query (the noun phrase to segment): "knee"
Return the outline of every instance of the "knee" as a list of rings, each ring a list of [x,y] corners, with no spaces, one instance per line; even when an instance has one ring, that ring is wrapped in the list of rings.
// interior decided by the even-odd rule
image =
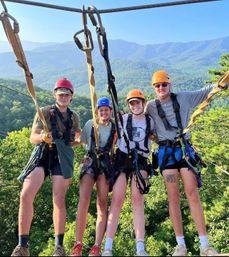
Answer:
[[[34,197],[29,193],[22,190],[20,194],[20,203],[23,205],[27,205],[33,203]]]
[[[176,193],[172,194],[168,196],[169,204],[169,205],[178,206],[180,205],[180,193]]]
[[[112,206],[116,209],[121,209],[123,205],[124,199],[121,197],[117,196],[113,196],[112,199]]]
[[[197,189],[195,188],[189,188],[191,189],[186,189],[185,192],[187,199],[189,199],[191,201],[197,201],[199,199],[199,195]]]
[[[143,203],[144,205],[144,196],[142,194],[138,193],[134,194],[133,194],[131,198],[132,199],[132,203],[133,207],[142,205]]]
[[[61,194],[54,194],[53,197],[53,202],[54,206],[60,209],[65,207],[65,195]]]

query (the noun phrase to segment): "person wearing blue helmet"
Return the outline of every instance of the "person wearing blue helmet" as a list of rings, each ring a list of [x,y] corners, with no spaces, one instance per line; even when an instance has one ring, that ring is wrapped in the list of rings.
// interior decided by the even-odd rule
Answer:
[[[108,198],[109,188],[109,183],[113,176],[111,157],[116,136],[115,126],[111,119],[112,111],[112,106],[109,98],[103,97],[98,100],[97,104],[98,116],[98,125],[99,145],[96,147],[95,136],[93,125],[93,120],[89,120],[85,125],[82,131],[81,138],[81,143],[85,144],[87,153],[82,162],[80,172],[80,179],[79,200],[76,221],[76,241],[72,250],[71,256],[82,256],[83,244],[82,242],[85,229],[86,229],[88,209],[90,204],[91,195],[94,184],[96,184],[97,194],[97,217],[96,230],[95,243],[92,247],[89,253],[89,256],[100,256],[101,254],[100,248],[103,238],[107,221]]]

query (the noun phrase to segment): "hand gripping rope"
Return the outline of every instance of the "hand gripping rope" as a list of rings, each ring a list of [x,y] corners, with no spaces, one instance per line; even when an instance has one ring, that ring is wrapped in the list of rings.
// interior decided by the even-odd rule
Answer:
[[[94,70],[92,58],[92,51],[94,48],[92,36],[90,31],[87,26],[87,15],[85,9],[83,5],[82,17],[83,21],[83,27],[85,27],[74,35],[74,40],[79,49],[85,52],[88,70],[88,75],[90,91],[91,103],[93,120],[93,124],[95,139],[96,149],[99,150],[99,136],[98,115],[98,111],[96,108],[97,99],[95,87]],[[84,33],[84,37],[85,41],[83,45],[78,37],[81,33]]]
[[[5,33],[14,53],[16,57],[16,61],[17,63],[24,71],[27,87],[30,94],[35,105],[38,116],[41,121],[43,125],[44,132],[48,134],[48,129],[46,121],[37,102],[36,95],[32,80],[33,76],[29,69],[20,39],[18,35],[19,31],[19,25],[16,19],[9,14],[6,7],[4,3],[5,2],[1,0],[4,10],[0,15],[0,19],[2,22]],[[13,28],[10,22],[10,18],[13,22]]]

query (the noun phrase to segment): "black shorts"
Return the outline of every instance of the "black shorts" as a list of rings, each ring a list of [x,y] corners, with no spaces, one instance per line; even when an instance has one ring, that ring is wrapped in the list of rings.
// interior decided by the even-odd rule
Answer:
[[[116,172],[115,176],[116,180],[117,178],[121,173],[125,173],[127,179],[127,181],[129,177],[132,177],[134,171],[134,167],[132,163],[132,159],[130,158],[129,158],[128,154],[127,154],[123,152],[118,149],[116,152],[114,168]],[[148,162],[148,158],[146,158],[140,155],[138,155],[138,164],[139,170],[144,170],[148,172],[148,175],[150,172],[150,166]]]
[[[44,168],[45,176],[46,177],[50,175],[53,176],[63,176],[60,165],[58,157],[58,155],[56,147],[54,145],[53,149],[45,149],[45,153],[44,153],[42,158],[39,161],[37,165],[37,167],[42,167]]]
[[[171,165],[167,165],[166,167],[166,164],[164,168],[161,172],[162,174],[163,170],[172,169],[176,169],[180,170],[182,168],[189,168],[189,167],[185,159],[181,159],[181,160],[176,163],[175,163]]]

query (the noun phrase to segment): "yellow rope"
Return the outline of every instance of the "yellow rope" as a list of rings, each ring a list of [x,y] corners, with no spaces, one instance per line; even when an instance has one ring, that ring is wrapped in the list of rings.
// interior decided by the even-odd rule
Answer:
[[[19,30],[19,26],[16,20],[10,15],[6,12],[2,12],[0,18],[2,22],[5,33],[10,44],[16,57],[17,61],[16,61],[21,68],[23,68],[26,80],[27,87],[35,105],[38,116],[41,121],[42,122],[45,133],[48,133],[48,127],[46,121],[42,112],[37,102],[36,95],[32,80],[33,77],[31,72],[30,72],[22,46],[20,39],[18,35]],[[10,17],[14,22],[14,29],[13,29],[9,19]]]
[[[214,96],[218,93],[222,91],[222,90],[227,88],[227,83],[229,83],[229,70],[222,76],[221,76],[217,83],[217,87],[214,87],[208,95],[207,99],[203,102],[200,105],[196,111],[195,110],[191,117],[187,127],[183,130],[183,133],[187,133],[188,131],[191,127],[195,121],[197,117],[198,116],[203,112],[212,100]]]

